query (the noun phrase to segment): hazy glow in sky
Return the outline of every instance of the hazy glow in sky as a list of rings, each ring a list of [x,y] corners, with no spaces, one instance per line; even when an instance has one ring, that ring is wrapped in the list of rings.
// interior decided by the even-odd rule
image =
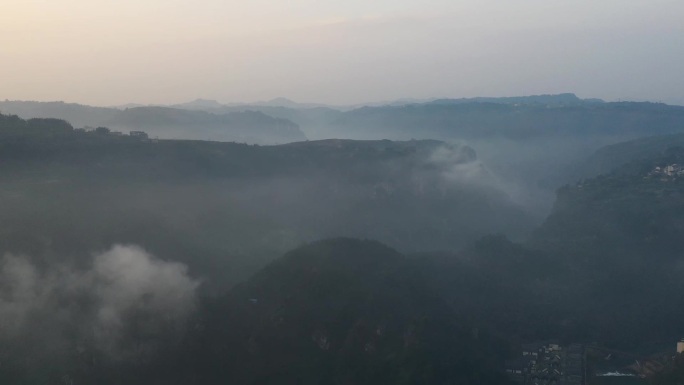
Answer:
[[[0,4],[0,99],[61,100],[99,105],[182,102],[200,97],[227,102],[261,100],[282,96],[297,100],[342,104],[403,98],[491,96],[575,92],[584,97],[649,100],[684,104],[684,77],[681,69],[684,62],[684,0],[672,0],[310,0],[3,0]]]

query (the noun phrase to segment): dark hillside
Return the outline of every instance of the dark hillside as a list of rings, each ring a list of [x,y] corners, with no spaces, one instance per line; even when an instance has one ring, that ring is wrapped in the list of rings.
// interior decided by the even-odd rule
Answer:
[[[132,314],[127,321],[132,332],[127,337],[133,347],[157,344],[166,348],[158,351],[133,350],[129,359],[113,359],[77,333],[67,334],[65,345],[55,347],[53,341],[44,341],[41,347],[45,352],[39,355],[24,347],[14,347],[0,337],[0,355],[3,359],[0,378],[8,383],[34,384],[66,382],[111,385],[126,383],[134,385],[151,384],[361,384],[506,384],[501,368],[507,343],[491,337],[486,331],[471,327],[466,315],[447,304],[409,260],[393,249],[374,241],[337,238],[301,246],[269,264],[250,279],[221,296],[201,301],[185,328],[165,333],[145,328],[148,314]],[[87,319],[72,320],[76,327],[89,324]],[[171,338],[175,332],[182,337],[176,341]]]
[[[596,328],[615,343],[624,343],[651,340],[676,340],[683,331],[678,321],[684,316],[681,277],[684,231],[684,178],[679,165],[684,161],[684,152],[679,148],[673,148],[658,155],[634,161],[610,173],[561,188],[553,212],[532,238],[528,245],[545,251],[564,264],[569,275],[576,285],[575,293],[584,299],[581,307]],[[619,321],[621,328],[613,327]]]
[[[270,265],[208,309],[199,359],[206,367],[207,383],[223,383],[226,373],[238,383],[258,384],[414,384],[450,382],[457,383],[503,383],[494,369],[487,367],[489,359],[481,349],[484,342],[473,339],[472,334],[426,285],[424,281],[410,269],[400,254],[376,242],[345,239],[335,239],[305,246],[291,252]]]
[[[416,270],[424,271],[434,288],[445,296],[451,305],[469,315],[473,324],[511,341],[530,341],[558,338],[565,342],[588,342],[641,354],[657,351],[679,339],[684,330],[680,322],[684,315],[684,286],[681,279],[684,254],[684,184],[684,152],[680,146],[638,156],[610,173],[561,188],[552,213],[527,242],[517,245],[500,236],[486,237],[459,252],[440,254],[420,254],[416,260]]]

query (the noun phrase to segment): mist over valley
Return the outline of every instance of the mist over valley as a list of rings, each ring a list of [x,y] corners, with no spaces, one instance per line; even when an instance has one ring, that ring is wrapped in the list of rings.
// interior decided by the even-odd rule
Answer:
[[[0,385],[442,385],[674,385],[684,383],[684,191],[683,2],[672,0],[589,1],[401,0],[349,1],[127,0],[57,0],[46,2],[7,0],[0,19]]]
[[[65,375],[74,381],[209,383],[225,378],[218,367],[232,367],[230,377],[248,383],[301,378],[354,378],[362,382],[389,376],[398,367],[410,377],[427,375],[434,379],[489,374],[492,382],[506,382],[501,368],[517,342],[554,338],[566,341],[595,341],[615,349],[652,350],[678,334],[677,306],[652,300],[678,288],[680,219],[671,199],[679,193],[678,171],[660,178],[653,170],[681,162],[676,135],[650,137],[651,132],[678,133],[679,107],[639,104],[608,107],[596,100],[583,101],[568,96],[441,102],[459,107],[448,112],[456,119],[485,119],[492,128],[492,110],[526,116],[537,129],[508,128],[486,132],[464,130],[465,124],[439,125],[427,106],[375,107],[336,112],[339,128],[344,114],[387,114],[373,135],[387,135],[394,114],[417,114],[415,135],[440,139],[394,139],[318,139],[275,145],[211,141],[215,134],[188,128],[203,140],[158,139],[136,133],[153,126],[173,137],[183,124],[197,125],[245,112],[206,112],[196,115],[165,107],[136,107],[111,115],[130,124],[132,134],[119,134],[108,128],[76,128],[62,119],[0,115],[3,230],[0,235],[3,258],[3,347],[14,350],[3,378],[42,382]],[[105,109],[56,103],[6,102],[5,107],[24,108],[23,116],[53,114],[86,120]],[[570,128],[545,132],[538,116],[545,110],[600,127],[587,132]],[[424,375],[421,362],[436,354],[453,354],[452,362],[471,362],[468,370],[441,369]],[[662,309],[658,332],[646,335],[631,307]],[[481,336],[467,343],[478,353],[458,343],[442,353],[444,327]],[[436,304],[421,310],[392,285],[417,287]],[[351,267],[346,285],[359,285],[351,297],[339,297],[336,275]],[[650,123],[647,131],[638,125],[619,130],[610,123],[626,114]],[[217,129],[226,137],[250,131],[251,121],[238,121]],[[391,359],[381,371],[370,357],[396,354],[398,348],[410,356]],[[650,287],[625,299],[623,290],[611,291],[629,282]],[[437,335],[415,334],[416,351],[405,333],[418,327],[436,328]],[[417,311],[440,320],[441,326],[417,326]],[[186,364],[161,376],[158,367],[180,359]],[[295,369],[321,354],[318,369]],[[596,146],[635,137],[644,138],[608,146],[588,156]],[[47,329],[39,320],[49,313],[60,315]],[[615,329],[608,314],[618,317],[633,320]],[[36,337],[46,342],[40,352],[27,348]],[[370,339],[365,329],[388,330]],[[559,186],[552,210],[546,199]],[[391,341],[404,333],[404,349]],[[286,359],[282,349],[291,349],[298,354]],[[385,268],[362,267],[377,260]],[[477,143],[486,150],[484,161],[477,151]],[[42,369],[28,376],[28,364]],[[358,349],[343,340],[358,339]],[[37,327],[47,333],[29,335]],[[317,268],[327,255],[336,256]],[[319,281],[324,270],[331,277]],[[385,252],[396,256],[383,261]]]

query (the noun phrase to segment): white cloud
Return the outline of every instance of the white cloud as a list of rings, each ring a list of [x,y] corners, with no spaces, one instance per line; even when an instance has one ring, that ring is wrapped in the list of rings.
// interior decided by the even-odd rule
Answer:
[[[114,358],[124,358],[153,351],[174,338],[174,333],[181,331],[189,315],[194,311],[198,282],[189,277],[186,266],[179,263],[162,261],[138,247],[117,245],[105,252],[95,255],[91,266],[86,270],[57,266],[41,269],[26,257],[7,255],[3,258],[0,267],[0,277],[2,284],[0,288],[0,338],[20,341],[35,332],[49,330],[53,339],[70,339],[66,344],[82,346],[87,345]],[[79,329],[79,335],[66,337],[65,330]]]

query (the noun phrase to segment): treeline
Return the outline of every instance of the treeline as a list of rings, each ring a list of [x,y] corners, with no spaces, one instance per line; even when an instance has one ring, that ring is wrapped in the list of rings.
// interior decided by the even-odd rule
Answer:
[[[6,115],[0,114],[0,134],[4,137],[25,135],[49,137],[50,136],[71,134],[75,131],[70,124],[63,120],[51,118],[35,118],[26,120],[22,119],[15,115]]]

